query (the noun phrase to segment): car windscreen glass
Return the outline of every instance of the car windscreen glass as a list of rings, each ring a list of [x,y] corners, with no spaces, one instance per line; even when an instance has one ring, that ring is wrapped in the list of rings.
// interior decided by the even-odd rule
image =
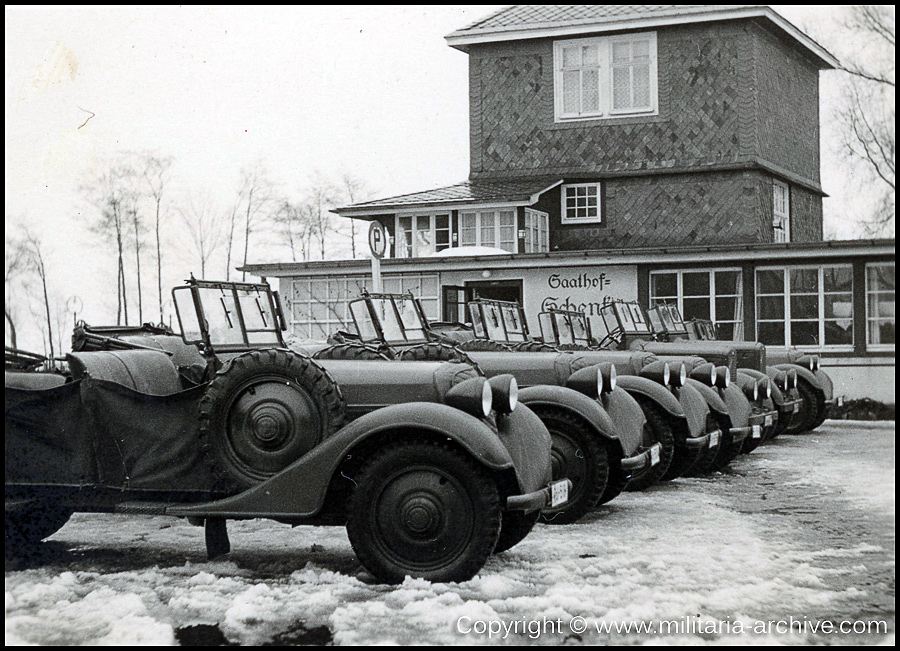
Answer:
[[[558,343],[558,341],[554,330],[553,319],[556,316],[546,312],[542,312],[538,316],[542,339],[548,343]]]
[[[252,345],[280,345],[280,339],[277,324],[268,294],[256,289],[245,289],[237,288],[236,290],[247,334],[248,343]]]
[[[424,324],[423,324],[414,299],[410,296],[398,296],[393,298],[399,313],[405,336],[406,342],[422,342],[427,341]]]
[[[508,340],[514,342],[521,342],[526,340],[525,330],[524,321],[521,317],[516,306],[503,306],[501,309],[506,327]]]
[[[480,305],[471,302],[468,307],[474,333],[478,338],[487,339],[488,337],[484,323],[483,312]]]
[[[686,334],[686,328],[680,313],[676,306],[669,305],[667,307],[671,317],[672,325],[672,334]]]
[[[495,341],[505,342],[508,339],[504,330],[502,319],[502,314],[498,306],[491,304],[486,304],[482,306],[488,338]]]
[[[645,318],[642,308],[636,303],[629,303],[628,305],[634,326],[636,332],[644,334],[644,333],[649,334],[650,330]]]
[[[237,308],[234,294],[231,289],[197,286],[197,292],[201,303],[211,345],[216,346],[242,345],[245,343]]]
[[[379,339],[380,337],[375,325],[372,321],[368,306],[368,301],[364,299],[351,302],[349,305],[351,313],[356,329],[357,333],[362,341],[371,341]]]
[[[661,306],[658,306],[648,310],[647,315],[649,322],[654,333],[665,333],[665,329],[662,318],[660,315]]]
[[[557,312],[554,315],[559,335],[559,344],[574,344],[574,337],[570,323],[570,318],[566,314]]]
[[[183,339],[187,344],[193,344],[202,342],[202,333],[193,298],[191,287],[180,287],[173,290],[173,296],[177,315]]]
[[[580,344],[589,345],[591,336],[590,329],[587,319],[583,314],[575,314],[570,316],[569,321],[572,327],[573,335],[575,342]]]
[[[669,333],[674,332],[676,328],[675,327],[670,310],[667,309],[667,306],[662,305],[659,309],[660,317],[663,323],[664,330]]]
[[[388,343],[405,342],[402,325],[396,310],[393,300],[389,297],[384,297],[380,298],[370,298],[369,300],[375,315],[380,324],[384,341]]]

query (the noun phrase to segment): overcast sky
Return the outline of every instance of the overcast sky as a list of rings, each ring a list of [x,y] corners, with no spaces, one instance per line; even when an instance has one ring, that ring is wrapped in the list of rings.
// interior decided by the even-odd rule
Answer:
[[[174,175],[182,186],[174,191],[203,189],[226,203],[233,194],[239,170],[260,158],[287,193],[297,191],[316,169],[326,173],[352,172],[381,197],[463,181],[468,173],[467,55],[447,46],[442,37],[500,6],[282,7],[7,8],[5,16],[6,218],[24,218],[44,235],[52,254],[52,270],[65,278],[61,293],[75,292],[86,283],[109,283],[108,261],[84,253],[95,249],[83,231],[77,187],[98,171],[105,157],[119,150],[154,150],[177,159]],[[832,116],[837,72],[824,72],[822,78],[822,182],[826,193],[826,230],[847,237],[853,232],[846,216],[858,208],[852,191],[861,191],[836,157]],[[842,37],[837,25],[839,6],[775,6],[785,17],[815,34],[827,48]]]

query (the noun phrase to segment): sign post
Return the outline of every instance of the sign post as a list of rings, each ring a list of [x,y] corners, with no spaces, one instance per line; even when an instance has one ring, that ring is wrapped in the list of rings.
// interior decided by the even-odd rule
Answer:
[[[373,286],[373,293],[381,293],[383,289],[381,274],[381,259],[385,254],[387,246],[387,235],[384,227],[380,221],[372,221],[369,228],[368,239],[371,253]]]

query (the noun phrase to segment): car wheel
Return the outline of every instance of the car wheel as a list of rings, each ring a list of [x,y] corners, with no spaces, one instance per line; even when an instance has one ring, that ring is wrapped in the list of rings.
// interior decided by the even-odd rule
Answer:
[[[6,512],[5,531],[5,548],[8,555],[18,555],[37,543],[53,534],[63,527],[72,515],[72,510],[57,506],[42,504],[33,504],[26,507]]]
[[[500,534],[493,553],[497,554],[509,550],[523,540],[532,530],[540,518],[541,512],[537,511],[527,514],[521,511],[508,511],[503,513]]]
[[[363,565],[379,579],[388,583],[400,583],[408,575],[436,582],[457,582],[469,580],[479,571],[495,548],[501,528],[501,512],[498,488],[487,470],[468,455],[447,445],[420,441],[400,441],[388,445],[374,454],[363,466],[356,478],[357,485],[348,502],[347,533],[354,550]]]
[[[557,353],[561,350],[555,346],[543,342],[527,341],[525,342],[521,342],[513,346],[514,352],[552,352]]]
[[[790,426],[785,433],[794,434],[812,430],[824,421],[824,417],[819,421],[820,415],[824,416],[826,408],[824,401],[824,396],[818,391],[804,378],[798,376],[797,389],[802,400],[801,411],[796,420],[797,424]]]
[[[202,448],[226,491],[245,490],[278,473],[342,427],[346,419],[346,408],[339,388],[328,372],[310,358],[283,350],[262,350],[245,353],[230,360],[215,374],[200,402],[199,427]]]
[[[626,488],[629,483],[630,479],[621,466],[621,461],[611,463],[606,487],[598,502],[598,505],[606,504],[620,495]]]
[[[660,407],[650,400],[643,396],[635,396],[644,414],[646,421],[645,427],[648,433],[646,437],[652,444],[658,442],[661,446],[659,464],[644,469],[633,475],[627,486],[626,491],[641,491],[656,483],[662,479],[673,461],[675,454],[675,440],[670,421]]]
[[[689,476],[700,476],[710,473],[714,468],[714,463],[719,454],[721,448],[725,443],[726,433],[729,426],[730,428],[730,422],[722,422],[712,413],[707,416],[706,428],[707,432],[717,429],[720,431],[719,445],[713,448],[707,447],[702,449],[695,463],[690,467],[686,473]]]
[[[609,456],[606,446],[598,438],[597,434],[582,420],[565,411],[551,409],[535,410],[551,435],[552,480],[568,478],[573,483],[569,493],[569,500],[564,506],[553,509],[547,509],[542,512],[542,520],[551,524],[570,524],[580,519],[595,506],[606,488],[609,472]]]

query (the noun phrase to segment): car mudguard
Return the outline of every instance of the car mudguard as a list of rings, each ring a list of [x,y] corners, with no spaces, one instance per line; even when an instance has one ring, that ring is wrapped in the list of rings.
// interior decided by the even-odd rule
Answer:
[[[689,383],[681,387],[673,387],[672,392],[682,406],[688,425],[688,435],[692,438],[702,438],[707,435],[707,418],[710,413],[710,407],[700,392]]]
[[[341,462],[363,441],[382,432],[409,430],[427,432],[451,439],[469,453],[475,460],[493,470],[515,469],[513,460],[497,433],[482,421],[458,409],[442,404],[413,402],[385,407],[358,418],[273,477],[239,494],[212,502],[195,505],[174,505],[166,509],[167,514],[176,516],[213,517],[233,519],[266,518],[294,518],[314,516],[322,509],[330,483]]]
[[[623,457],[630,457],[638,453],[642,445],[643,441],[646,418],[640,406],[634,398],[624,389],[617,387],[614,391],[602,393],[599,399],[601,404],[612,420],[623,450]]]
[[[799,378],[805,379],[812,387],[816,391],[824,394],[824,391],[818,379],[814,373],[806,367],[794,364],[778,364],[775,368],[786,371],[792,369],[796,371]]]
[[[617,387],[624,389],[632,395],[639,394],[652,400],[674,418],[686,418],[685,410],[679,399],[670,392],[667,388],[655,381],[643,377],[632,375],[619,375],[616,379]]]
[[[690,386],[698,391],[706,402],[711,410],[726,416],[730,416],[728,407],[722,397],[718,394],[717,390],[689,377],[686,381],[686,386]]]
[[[618,434],[614,422],[598,401],[567,387],[540,385],[519,390],[518,397],[519,402],[533,408],[540,406],[560,408],[573,413],[586,422],[602,437],[615,443],[618,447],[620,453],[624,453],[624,448]]]
[[[750,426],[750,417],[752,409],[749,401],[737,383],[731,383],[726,389],[720,389],[720,394],[727,407],[733,428],[744,428]]]
[[[834,387],[832,379],[820,369],[813,372],[823,391],[826,401],[830,401],[834,399]]]

